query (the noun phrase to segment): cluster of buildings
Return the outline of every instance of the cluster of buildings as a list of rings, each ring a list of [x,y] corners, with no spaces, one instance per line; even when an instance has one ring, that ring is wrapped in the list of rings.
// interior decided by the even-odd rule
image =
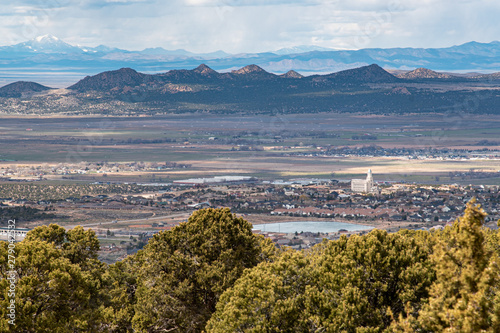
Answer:
[[[324,156],[347,157],[355,156],[358,157],[400,157],[404,156],[413,160],[453,160],[488,159],[496,159],[500,158],[500,151],[491,146],[498,146],[497,142],[488,143],[486,139],[486,142],[478,142],[476,146],[482,146],[486,148],[474,149],[452,149],[444,148],[438,149],[434,148],[430,149],[418,148],[406,148],[402,147],[396,148],[386,148],[372,144],[363,146],[327,147],[317,147],[318,151],[314,153],[296,152],[290,153],[290,155],[297,156]],[[487,149],[485,146],[491,147]]]
[[[192,165],[173,162],[158,163],[154,162],[125,162],[121,163],[113,162],[82,162],[78,163],[65,163],[36,165],[38,166],[20,164],[16,165],[11,165],[0,167],[0,177],[9,180],[41,180],[48,176],[60,176],[93,174],[107,174],[128,172],[151,171],[159,171],[171,169],[183,169],[190,168]]]
[[[77,209],[82,212],[103,210],[116,215],[116,219],[138,213],[150,216],[167,216],[172,212],[184,212],[188,214],[194,210],[207,207],[230,207],[233,213],[245,216],[252,223],[254,218],[281,221],[342,221],[375,226],[382,225],[390,230],[396,230],[400,228],[423,229],[439,228],[454,221],[458,217],[462,215],[467,203],[474,197],[488,214],[486,220],[488,227],[495,228],[500,216],[500,186],[472,185],[446,185],[388,184],[375,182],[370,169],[365,178],[344,182],[326,179],[299,179],[283,181],[259,181],[254,178],[243,176],[228,176],[188,179],[172,183],[147,193],[102,195],[74,197],[52,202],[17,202],[10,201],[3,204],[30,206],[41,209],[48,205],[51,212],[64,215]],[[297,247],[303,247],[312,244],[323,236],[311,234],[306,236],[276,237],[277,242],[287,242]],[[151,225],[156,231],[163,230],[168,225]]]
[[[499,186],[462,186],[458,185],[438,186],[428,186],[409,184],[377,184],[373,179],[373,174],[369,170],[366,179],[353,180],[351,184],[326,180],[305,180],[273,182],[258,182],[247,177],[194,179],[173,184],[148,196],[139,194],[131,195],[116,195],[105,198],[91,197],[58,203],[53,205],[69,208],[77,204],[80,208],[93,209],[131,210],[143,207],[149,211],[187,211],[207,207],[228,207],[238,214],[260,214],[278,216],[309,217],[360,222],[365,221],[390,221],[410,224],[414,227],[431,227],[438,224],[444,224],[454,220],[463,213],[466,203],[474,197],[490,215],[486,219],[491,222],[500,219],[499,205],[500,201]]]

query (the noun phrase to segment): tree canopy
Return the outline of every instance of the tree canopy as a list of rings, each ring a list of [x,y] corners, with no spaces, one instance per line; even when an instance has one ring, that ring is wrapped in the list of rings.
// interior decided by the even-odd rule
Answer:
[[[261,260],[267,260],[273,255],[262,251],[269,248],[268,243],[252,233],[252,225],[243,219],[232,214],[229,209],[204,209],[194,212],[187,222],[183,223],[169,231],[162,232],[153,237],[143,251],[138,276],[137,302],[132,326],[139,332],[158,332],[162,331],[181,332],[200,332],[214,311],[221,294],[238,280],[245,269],[255,267]]]
[[[0,310],[1,316],[0,323],[2,331],[14,330],[16,332],[98,332],[100,314],[98,310],[100,303],[101,276],[104,272],[104,265],[97,260],[98,241],[93,231],[85,231],[80,227],[66,232],[64,228],[54,225],[36,228],[28,233],[24,240],[16,244],[15,249],[16,293],[16,317],[15,326],[9,326],[6,319],[7,302],[10,300],[7,296],[7,279],[0,279],[0,286],[2,293],[0,300]],[[7,243],[0,242],[0,269],[2,277],[6,276],[8,269]]]
[[[429,248],[417,241],[407,233],[389,234],[385,231],[375,230],[365,236],[342,237],[339,241],[325,242],[309,251],[296,252],[290,251],[283,254],[275,262],[262,264],[251,270],[236,282],[235,286],[226,291],[217,305],[217,310],[206,327],[208,332],[223,332],[227,331],[242,332],[356,332],[361,330],[377,332],[389,326],[391,322],[391,313],[401,313],[406,302],[417,302],[428,296],[427,289],[435,276],[429,260]]]
[[[437,241],[431,258],[437,273],[437,279],[430,289],[430,298],[424,305],[422,311],[406,318],[400,317],[399,322],[394,325],[396,330],[410,332],[416,331],[429,332],[500,332],[500,271],[498,254],[491,248],[496,248],[499,244],[487,244],[487,233],[483,228],[485,213],[473,200],[467,206],[464,216],[459,218],[454,224],[436,235]]]
[[[31,332],[340,332],[500,332],[500,231],[483,228],[485,213],[478,205],[470,201],[463,216],[442,231],[415,231],[403,230],[396,233],[374,230],[364,235],[343,236],[337,240],[323,242],[307,250],[277,249],[269,239],[253,234],[251,224],[227,209],[204,209],[194,212],[187,222],[155,235],[142,251],[110,266],[97,260],[99,242],[93,231],[78,227],[70,230],[54,225],[38,227],[28,233],[24,240],[15,244],[16,304],[16,326],[8,324],[9,285],[8,242],[0,243],[0,331]]]

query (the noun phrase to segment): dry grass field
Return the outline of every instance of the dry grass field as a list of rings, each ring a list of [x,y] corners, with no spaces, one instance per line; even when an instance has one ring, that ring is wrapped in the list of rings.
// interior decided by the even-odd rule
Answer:
[[[405,156],[390,157],[316,156],[325,147],[359,147],[374,145],[385,148],[458,149],[481,149],[500,150],[500,116],[482,116],[467,114],[392,115],[323,114],[296,114],[269,116],[258,116],[191,114],[156,117],[46,117],[2,117],[0,125],[0,167],[24,165],[31,166],[86,162],[173,162],[191,164],[190,169],[107,173],[107,181],[167,181],[186,178],[227,174],[252,175],[266,178],[289,177],[330,177],[333,172],[339,178],[364,174],[369,167],[382,179],[432,180],[435,175],[444,176],[450,172],[476,170],[487,172],[500,171],[500,161],[493,159],[444,160],[410,160]],[[73,180],[92,181],[101,180],[102,174],[90,173],[74,176]],[[368,141],[354,138],[372,135],[377,139]],[[62,177],[54,176],[47,178],[60,181]]]

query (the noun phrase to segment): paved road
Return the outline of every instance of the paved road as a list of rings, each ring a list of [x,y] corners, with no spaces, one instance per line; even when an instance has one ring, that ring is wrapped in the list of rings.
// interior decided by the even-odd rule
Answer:
[[[160,220],[169,218],[182,217],[186,217],[190,216],[192,212],[188,212],[184,213],[174,214],[171,215],[157,216],[146,218],[139,219],[123,220],[116,220],[104,222],[96,223],[83,224],[71,225],[65,226],[66,229],[71,229],[79,225],[85,228],[86,227],[99,226],[113,224],[123,224],[137,222],[144,222],[149,221]]]

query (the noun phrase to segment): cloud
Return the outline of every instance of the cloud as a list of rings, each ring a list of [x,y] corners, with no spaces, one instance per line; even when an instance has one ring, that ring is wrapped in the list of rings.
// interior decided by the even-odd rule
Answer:
[[[146,0],[105,0],[106,3],[115,4],[125,4],[142,3],[148,1]]]
[[[489,0],[354,0],[350,1],[332,0],[299,0],[295,1],[275,0],[84,0],[77,1],[62,0],[19,0],[0,7],[0,45],[6,45],[27,40],[38,35],[51,34],[73,44],[95,46],[100,44],[129,49],[140,49],[159,46],[169,49],[182,48],[196,52],[208,52],[220,49],[234,53],[268,51],[290,46],[314,44],[325,47],[340,48],[385,47],[439,47],[462,43],[473,40],[487,42],[498,38],[500,31],[497,21],[500,14],[500,3]]]
[[[211,7],[218,6],[241,7],[246,7],[250,6],[254,7],[263,6],[294,5],[317,5],[321,4],[321,1],[311,0],[288,1],[286,0],[185,0],[185,4],[189,6],[207,6]]]

